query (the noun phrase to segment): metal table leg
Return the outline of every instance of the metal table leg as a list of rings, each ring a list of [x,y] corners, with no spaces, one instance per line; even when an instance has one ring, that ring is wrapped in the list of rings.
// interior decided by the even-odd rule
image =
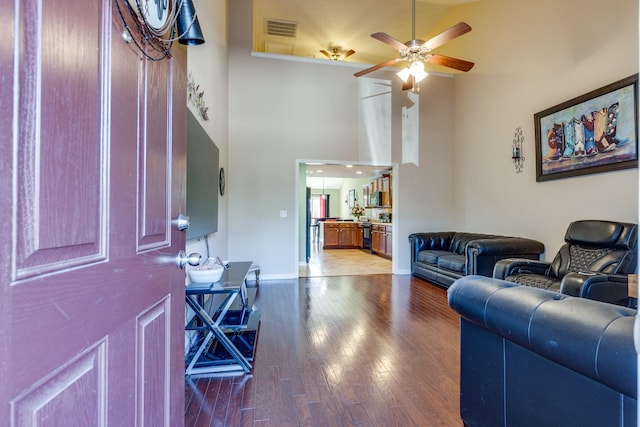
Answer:
[[[252,367],[248,360],[240,352],[219,327],[220,322],[234,301],[238,294],[235,290],[232,298],[227,299],[216,320],[212,319],[204,308],[201,306],[193,295],[186,295],[186,303],[193,309],[195,313],[203,322],[205,327],[210,331],[205,338],[191,362],[187,368],[186,373],[188,375],[195,373],[205,372],[224,372],[237,370],[237,368],[230,366],[209,367],[201,369],[193,368],[202,353],[208,346],[211,340],[214,336],[233,358],[244,372],[250,372]]]

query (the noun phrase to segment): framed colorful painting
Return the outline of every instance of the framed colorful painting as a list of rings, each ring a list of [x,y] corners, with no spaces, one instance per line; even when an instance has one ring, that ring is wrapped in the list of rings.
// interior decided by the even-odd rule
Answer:
[[[540,112],[534,115],[536,146],[536,181],[541,181],[637,167],[638,163],[637,108],[638,75],[636,74]]]

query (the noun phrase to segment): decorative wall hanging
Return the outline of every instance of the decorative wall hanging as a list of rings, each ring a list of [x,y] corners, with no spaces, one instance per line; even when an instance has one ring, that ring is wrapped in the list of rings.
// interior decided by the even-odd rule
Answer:
[[[521,127],[518,127],[514,133],[514,137],[512,143],[512,160],[514,164],[517,173],[521,173],[523,169],[523,166],[525,159],[524,155],[522,153],[522,147],[524,140],[524,138]]]
[[[537,181],[542,181],[575,176],[638,167],[637,110],[638,74],[626,78],[535,114],[534,119],[535,125],[536,163]]]
[[[353,208],[356,204],[356,193],[355,189],[351,189],[348,193],[348,197],[347,202],[348,208]]]
[[[195,11],[192,0],[113,0],[124,27],[122,37],[128,43],[133,43],[140,52],[149,60],[158,61],[168,58],[174,41],[178,40],[184,44],[200,44],[204,42]]]
[[[219,191],[222,197],[225,193],[226,185],[226,181],[224,168],[220,168],[219,173]]]
[[[199,87],[194,81],[191,72],[189,74],[187,82],[188,98],[188,102],[195,106],[203,120],[209,120],[208,113],[208,108],[205,104],[203,96],[204,96],[204,91],[198,93]]]

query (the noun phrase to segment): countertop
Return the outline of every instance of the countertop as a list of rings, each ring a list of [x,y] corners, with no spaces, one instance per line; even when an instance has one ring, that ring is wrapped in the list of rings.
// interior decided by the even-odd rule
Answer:
[[[381,222],[377,220],[367,221],[353,221],[337,220],[334,220],[330,221],[320,221],[319,223],[323,224],[326,223],[340,223],[338,224],[347,223],[359,224],[368,223],[374,225],[378,225],[393,226],[393,222],[385,223]]]

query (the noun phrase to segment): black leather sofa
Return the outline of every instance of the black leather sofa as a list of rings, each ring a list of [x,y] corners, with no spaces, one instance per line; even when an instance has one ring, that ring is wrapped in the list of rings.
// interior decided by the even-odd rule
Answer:
[[[469,276],[456,281],[448,290],[449,305],[460,314],[461,363],[460,380],[460,415],[466,427],[516,427],[563,426],[597,427],[608,426],[637,427],[637,356],[634,346],[634,328],[635,310],[597,301],[563,295],[554,292],[481,276]]]
[[[526,238],[462,232],[423,232],[410,234],[409,240],[411,247],[411,274],[444,287],[448,287],[457,279],[467,275],[477,274],[492,277],[495,263],[499,260],[507,258],[521,258],[538,260],[544,251],[544,245],[540,242]]]

